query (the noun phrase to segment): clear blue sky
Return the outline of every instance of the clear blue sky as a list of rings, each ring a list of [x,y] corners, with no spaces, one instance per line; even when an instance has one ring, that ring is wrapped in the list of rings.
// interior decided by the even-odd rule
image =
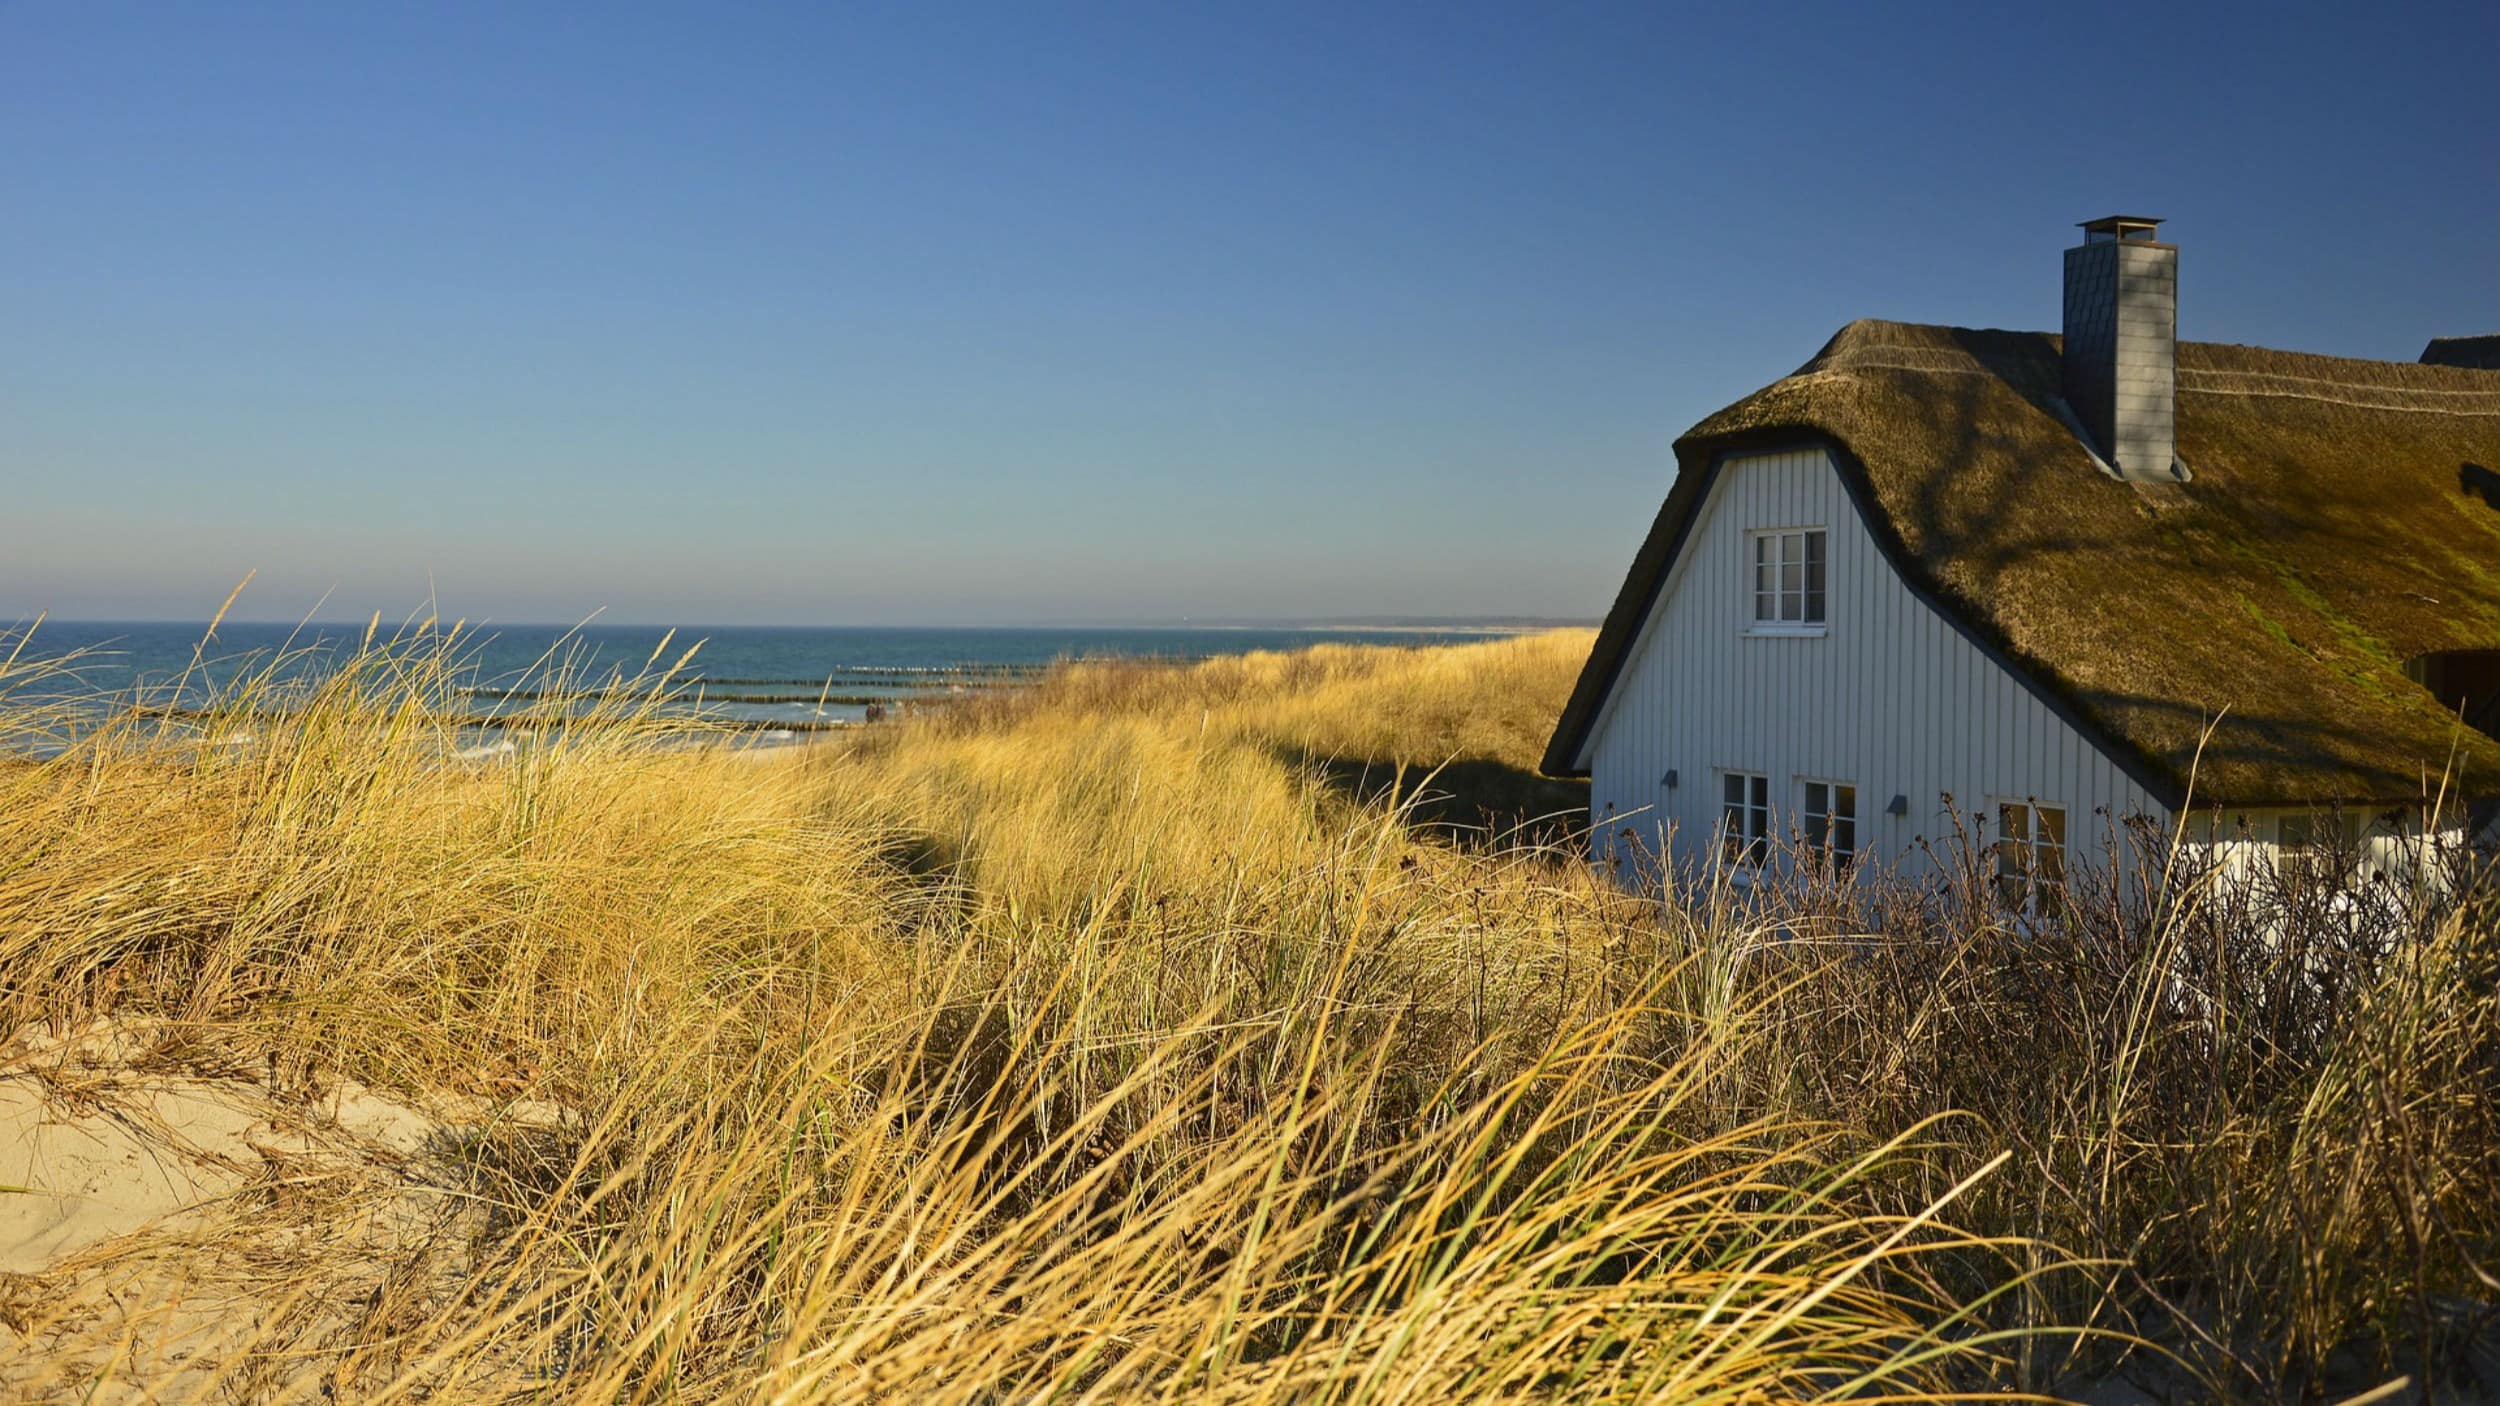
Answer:
[[[2500,331],[2500,5],[1798,5],[1210,6],[38,5],[0,3],[0,616],[200,617],[250,568],[247,616],[400,612],[435,590],[447,611],[502,620],[901,623],[1392,613],[1600,614],[1673,473],[1667,445],[1692,420],[1800,363],[1851,317],[2054,328],[2060,253],[2079,219],[2120,210],[2166,216],[2182,254],[2183,335],[2408,360],[2431,334]]]

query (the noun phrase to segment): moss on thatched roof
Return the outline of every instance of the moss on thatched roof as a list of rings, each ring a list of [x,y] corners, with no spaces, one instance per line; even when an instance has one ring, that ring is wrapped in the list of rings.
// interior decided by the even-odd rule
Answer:
[[[1800,371],[1705,419],[1677,443],[1681,476],[1609,619],[1546,759],[1549,770],[1570,771],[1720,455],[1734,449],[1813,440],[1829,444],[1859,504],[1905,577],[2174,805],[2193,787],[2198,801],[2251,805],[2418,798],[2452,766],[2467,795],[2500,795],[2500,741],[2470,729],[2406,672],[2406,661],[2433,651],[2500,647],[2500,373],[2447,366],[2363,361],[2215,344],[2178,345],[2178,452],[2194,476],[2187,484],[2132,485],[2105,476],[2058,412],[2059,340],[2052,335],[1861,321],[1848,326]]]

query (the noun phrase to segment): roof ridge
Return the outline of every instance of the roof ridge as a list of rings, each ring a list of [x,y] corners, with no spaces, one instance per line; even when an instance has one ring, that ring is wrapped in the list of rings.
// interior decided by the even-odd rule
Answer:
[[[1814,365],[1791,375],[1790,380],[1815,375],[1838,374],[1863,370],[1894,370],[1941,374],[1977,376],[1996,376],[1998,372],[1966,354],[1939,353],[1934,354],[1935,360],[1911,359],[1894,360],[1850,354],[1845,358]],[[1964,364],[1942,364],[1957,361]]]
[[[2061,339],[2057,332],[2035,329],[1961,326],[1956,324],[1912,322],[1883,318],[1856,318],[1843,325],[1827,342],[1816,360],[1890,348],[1980,355],[1959,341],[1951,348],[1925,345],[1916,334],[1984,338],[2009,344],[2025,339],[2036,339],[2052,349]],[[2179,348],[2232,356],[2263,355],[2394,371],[2412,376],[2426,374],[2452,380],[2460,372],[2470,379],[2488,378],[2486,369],[2411,359],[2372,358],[2247,343],[2180,338]],[[2500,339],[2500,333],[2482,337],[2433,339],[2434,343]],[[2460,388],[2467,393],[2489,393],[2500,387],[2477,386]]]
[[[2283,372],[2180,366],[2176,372],[2181,388],[2209,394],[2308,400],[2365,409],[2471,416],[2500,415],[2500,388],[2461,387],[2389,386],[2325,377],[2299,376]],[[2415,403],[2426,398],[2461,397],[2475,408],[2454,408],[2444,405]],[[2347,392],[2343,395],[2325,394],[2320,390]],[[2283,388],[2279,387],[2316,387],[2322,390]]]

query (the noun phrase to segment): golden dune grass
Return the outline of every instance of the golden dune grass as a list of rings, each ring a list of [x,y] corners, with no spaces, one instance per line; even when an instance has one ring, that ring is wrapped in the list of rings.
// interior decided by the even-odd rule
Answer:
[[[2045,1211],[2038,1177],[2117,1157],[2116,1180],[2172,1171],[2135,1106],[2077,1105],[2108,1080],[2064,1045],[2033,1060],[2032,1102],[2000,1100],[1949,1034],[2023,1010],[2003,984],[1939,966],[1933,1011],[1898,1036],[1868,1025],[1865,1002],[1903,974],[1767,940],[1790,919],[1672,908],[1611,888],[1566,855],[1423,827],[1369,786],[1366,767],[1453,768],[1495,814],[1514,803],[1589,639],[1566,633],[1421,651],[1339,646],[1190,666],[1069,665],[1037,687],[781,755],[692,746],[629,685],[490,762],[463,762],[427,704],[454,684],[459,648],[428,634],[381,642],[309,693],[263,678],[230,702],[260,724],[251,746],[195,746],[221,726],[126,721],[41,764],[0,768],[0,1050],[0,1079],[35,1085],[62,1118],[166,1078],[218,1082],[324,1137],[339,1088],[373,1085],[432,1133],[398,1160],[238,1167],[257,1191],[0,1288],[11,1388],[75,1394],[98,1373],[174,1395],[619,1399],[1780,1399],[1923,1392],[2054,1375],[2068,1325],[2143,1326],[2105,1303],[2118,1268],[2068,1269],[2053,1239],[2094,1254],[2169,1244],[2122,1193]],[[2448,928],[2469,995],[2428,1022],[2451,1061],[2420,1095],[2433,1103],[2476,1078],[2491,1024],[2472,927]],[[40,1040],[91,1021],[147,1036],[119,1067],[43,1065]],[[238,1327],[177,1361],[144,1305]],[[330,1222],[385,1225],[414,1186],[442,1208],[419,1233],[310,1235]],[[2481,1183],[2452,1171],[2415,1201],[2489,1236],[2463,1202]],[[2473,1151],[2478,1113],[2446,1111],[2439,1157]],[[1902,952],[1934,957],[1941,931],[1903,934]],[[2454,1282],[2439,1258],[2407,1283]],[[2082,1011],[2073,1049],[2107,1028]]]

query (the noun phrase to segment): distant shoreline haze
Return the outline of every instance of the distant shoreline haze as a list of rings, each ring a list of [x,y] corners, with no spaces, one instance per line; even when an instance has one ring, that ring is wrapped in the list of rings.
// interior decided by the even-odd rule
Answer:
[[[766,740],[795,740],[809,730],[869,720],[884,709],[937,693],[956,694],[1026,681],[1057,660],[1119,658],[1184,662],[1262,651],[1291,651],[1328,643],[1396,646],[1450,644],[1539,631],[1544,622],[1472,621],[1407,627],[1380,621],[1343,621],[1328,625],[1260,626],[1244,622],[1016,627],[847,627],[469,622],[452,638],[447,616],[430,632],[384,618],[373,637],[425,654],[449,638],[451,707],[465,716],[501,712],[617,679],[665,685],[686,694],[676,705],[759,731]],[[49,697],[84,717],[101,717],[117,699],[179,709],[208,706],[236,680],[270,666],[291,682],[309,679],[360,647],[372,622],[369,618],[305,622],[223,620],[211,635],[205,622],[43,621],[26,641],[24,620],[7,630],[0,654],[18,652],[17,687]]]
[[[564,630],[568,629],[712,631],[979,632],[1128,631],[1236,631],[1318,633],[1527,633],[1556,629],[1595,628],[1602,622],[1596,617],[1487,616],[1481,617],[1230,618],[1098,619],[988,623],[873,624],[727,624],[593,618],[582,621],[503,619],[446,612],[433,617],[443,627],[464,619],[468,629]],[[27,614],[0,623],[0,633],[13,634],[36,627],[40,636],[61,629],[90,630],[115,627],[207,629],[208,618],[71,617]],[[300,627],[325,630],[366,628],[374,617],[367,615],[300,618],[229,615],[219,627]],[[415,626],[429,617],[419,613],[400,619],[386,612],[381,617],[381,630]]]

